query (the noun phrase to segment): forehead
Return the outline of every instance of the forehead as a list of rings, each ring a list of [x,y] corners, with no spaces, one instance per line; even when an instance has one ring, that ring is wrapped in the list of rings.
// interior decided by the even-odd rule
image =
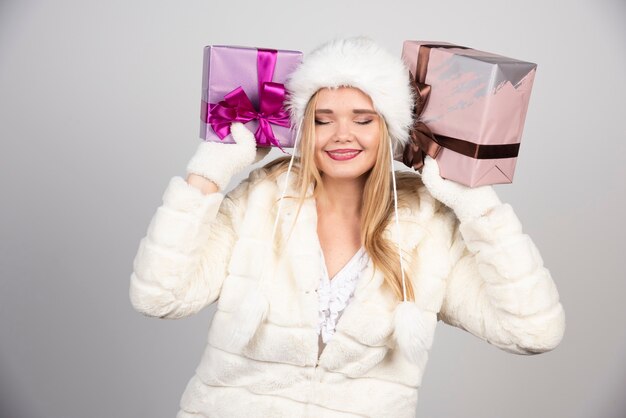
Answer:
[[[358,88],[350,87],[339,87],[337,88],[323,88],[318,91],[316,109],[330,109],[349,108],[374,109],[372,101],[370,97]]]

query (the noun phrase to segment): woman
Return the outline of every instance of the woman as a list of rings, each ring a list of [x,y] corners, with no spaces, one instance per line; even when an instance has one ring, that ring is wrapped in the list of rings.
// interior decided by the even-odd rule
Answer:
[[[532,240],[524,232],[510,205],[502,203],[489,185],[473,189],[440,178],[436,161],[427,158],[422,175],[393,171],[393,153],[406,144],[412,122],[412,95],[406,66],[367,38],[349,38],[328,42],[309,55],[286,84],[290,94],[287,105],[298,131],[297,156],[279,158],[256,170],[225,196],[222,192],[234,174],[263,157],[267,150],[257,150],[253,135],[240,123],[230,127],[236,144],[202,142],[187,167],[188,178],[173,177],[140,245],[130,282],[130,297],[134,308],[146,315],[163,318],[184,318],[217,301],[204,355],[182,397],[177,418],[204,417],[415,417],[419,388],[438,320],[465,330],[503,350],[518,354],[538,354],[555,348],[562,338],[566,322],[557,289]]]

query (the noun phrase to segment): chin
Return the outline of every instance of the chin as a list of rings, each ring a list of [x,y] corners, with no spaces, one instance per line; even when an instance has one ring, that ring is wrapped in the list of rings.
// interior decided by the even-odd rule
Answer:
[[[338,179],[348,180],[353,179],[357,179],[366,174],[371,170],[371,167],[367,168],[368,167],[355,167],[351,168],[349,167],[345,167],[341,169],[333,168],[321,169],[320,171],[324,177],[325,176],[329,178]]]

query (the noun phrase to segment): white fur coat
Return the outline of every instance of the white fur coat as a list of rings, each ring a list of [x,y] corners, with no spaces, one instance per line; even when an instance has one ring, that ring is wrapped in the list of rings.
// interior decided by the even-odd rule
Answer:
[[[460,224],[451,210],[434,199],[418,179],[412,206],[399,208],[404,265],[408,267],[422,317],[420,323],[424,335],[418,336],[425,347],[421,355],[410,360],[397,349],[393,317],[398,301],[384,285],[381,273],[374,270],[371,260],[360,278],[353,299],[338,322],[336,332],[318,358],[317,316],[319,299],[316,291],[321,276],[315,199],[307,199],[297,219],[288,246],[284,241],[295,217],[296,199],[283,199],[275,246],[269,243],[279,196],[287,176],[283,173],[276,182],[266,178],[262,169],[257,169],[230,193],[205,195],[179,177],[172,178],[135,256],[130,283],[130,299],[135,309],[145,315],[162,318],[184,318],[217,301],[203,357],[183,393],[177,418],[290,417],[414,417],[422,377],[438,320],[460,328],[507,352],[527,355],[550,351],[560,343],[565,329],[565,317],[557,289],[537,249],[508,204],[502,204],[481,218]],[[233,321],[244,297],[258,283],[263,257],[269,257],[268,267],[274,272],[261,289],[270,305],[260,324],[252,326],[253,337],[243,348],[232,350],[233,331],[246,326]],[[395,239],[395,221],[384,232],[389,239]],[[297,196],[293,183],[288,185],[287,195]],[[412,324],[402,324],[410,331]]]

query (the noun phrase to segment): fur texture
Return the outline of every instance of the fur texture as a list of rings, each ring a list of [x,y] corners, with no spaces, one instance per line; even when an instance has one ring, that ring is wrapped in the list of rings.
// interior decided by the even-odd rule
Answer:
[[[487,185],[471,188],[457,182],[441,178],[437,161],[429,156],[426,156],[421,176],[423,182],[433,196],[454,210],[455,214],[463,223],[472,220],[481,216],[491,209],[502,203],[491,185]]]
[[[416,296],[416,302],[399,303],[370,260],[357,284],[354,297],[337,323],[336,332],[322,352],[318,353],[317,325],[319,298],[316,292],[321,272],[316,205],[312,197],[305,200],[289,241],[285,241],[296,213],[297,199],[284,199],[275,246],[268,243],[281,190],[277,185],[287,181],[284,174],[275,181],[265,178],[261,169],[255,169],[250,177],[225,196],[219,193],[206,196],[187,185],[181,177],[172,178],[135,258],[130,283],[130,299],[135,309],[148,316],[182,319],[217,301],[204,354],[181,399],[178,418],[202,415],[216,417],[337,417],[354,416],[412,418],[438,319],[464,330],[506,352],[527,355],[553,350],[563,338],[565,317],[556,286],[531,239],[524,232],[510,205],[501,204],[479,218],[460,223],[451,210],[439,202],[421,185],[409,207],[399,209],[400,241],[406,252],[406,263]],[[268,261],[269,275],[256,296],[252,291],[258,287],[263,259]],[[298,195],[292,177],[287,189],[288,195]],[[384,233],[391,237],[395,230],[393,222]]]
[[[209,141],[201,141],[195,153],[187,164],[187,173],[192,173],[200,175],[211,180],[222,190],[226,188],[233,175],[241,171],[251,164],[258,161],[266,156],[269,151],[269,147],[257,147],[255,138],[253,133],[248,130],[242,123],[237,122],[231,125],[231,134],[236,143],[232,144]]]
[[[433,335],[429,330],[429,319],[436,323],[436,316],[431,314],[431,318],[426,317],[428,314],[421,309],[417,304],[409,301],[404,301],[399,303],[396,309],[394,320],[394,336],[403,355],[410,361],[420,364],[424,361],[423,357],[431,347],[433,342]]]
[[[334,88],[345,86],[358,88],[371,97],[374,107],[385,119],[395,147],[402,146],[407,143],[409,137],[408,133],[413,121],[412,111],[414,96],[410,83],[409,70],[399,56],[392,55],[368,37],[352,37],[333,40],[322,45],[305,57],[302,64],[292,73],[286,83],[289,94],[285,107],[290,111],[293,125],[298,126],[303,117],[306,106],[312,95],[318,90],[325,87]]]
[[[234,321],[237,326],[230,329],[231,335],[225,347],[233,352],[241,352],[251,339],[261,323],[266,317],[269,306],[268,301],[260,287],[256,286],[248,291],[239,308],[234,315]]]

